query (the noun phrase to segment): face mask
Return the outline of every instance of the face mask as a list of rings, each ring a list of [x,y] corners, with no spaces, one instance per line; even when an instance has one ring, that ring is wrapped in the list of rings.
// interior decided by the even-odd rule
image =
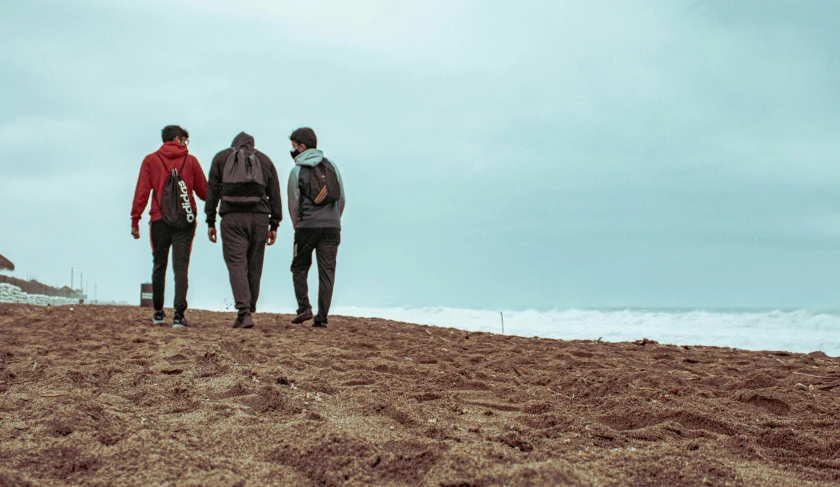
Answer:
[[[298,149],[294,149],[296,150],[290,151],[290,153],[292,158],[295,159],[301,153]]]

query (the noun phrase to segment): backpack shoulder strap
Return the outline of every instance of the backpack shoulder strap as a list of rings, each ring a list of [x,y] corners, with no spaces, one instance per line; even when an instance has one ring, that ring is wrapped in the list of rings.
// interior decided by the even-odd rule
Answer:
[[[260,156],[260,151],[255,150],[252,156],[262,175],[264,183],[266,183],[266,189],[268,186],[268,181],[269,181],[271,173],[269,169],[269,172],[267,176],[265,168],[268,166],[268,162],[264,164],[264,160]]]
[[[168,171],[162,157],[159,152],[156,151],[155,154],[162,165],[163,165],[164,169]]]
[[[159,160],[163,166],[166,172],[170,171],[169,170],[166,166],[161,155],[160,156],[159,152],[155,152],[155,153],[158,157]],[[173,168],[172,171],[174,173],[180,174],[186,162],[187,156],[185,156],[184,160],[183,160],[181,165],[181,169],[177,171]]]
[[[162,157],[159,152],[156,151],[155,154],[163,167],[165,172],[168,171]],[[158,196],[158,192],[153,185],[153,196],[156,197]],[[159,197],[157,199],[158,207],[160,210],[161,206],[160,199]]]

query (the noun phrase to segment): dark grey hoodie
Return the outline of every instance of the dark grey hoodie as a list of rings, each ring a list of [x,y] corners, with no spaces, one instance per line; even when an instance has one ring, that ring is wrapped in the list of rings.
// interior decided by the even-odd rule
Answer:
[[[233,149],[244,148],[248,151],[256,152],[257,158],[261,163],[266,184],[266,195],[260,202],[250,207],[232,206],[222,200],[217,213],[221,216],[234,212],[253,212],[269,214],[271,230],[276,230],[282,218],[282,203],[279,185],[279,181],[275,166],[268,156],[255,149],[254,137],[242,132],[234,138],[230,148],[225,149],[216,154],[212,161],[208,181],[208,188],[205,209],[207,224],[211,227],[215,226],[217,206],[221,198],[223,168]]]

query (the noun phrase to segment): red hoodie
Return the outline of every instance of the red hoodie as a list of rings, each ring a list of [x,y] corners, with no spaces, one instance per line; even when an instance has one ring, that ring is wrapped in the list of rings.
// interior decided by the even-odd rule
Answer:
[[[161,216],[158,200],[169,177],[173,168],[178,170],[181,179],[186,183],[194,213],[199,214],[194,197],[193,192],[204,202],[207,191],[207,182],[203,171],[196,158],[188,154],[188,148],[172,141],[164,143],[157,152],[147,155],[143,160],[135,192],[131,215],[133,228],[137,228],[143,212],[148,202],[150,191],[155,190],[155,195],[152,199],[150,214],[152,222],[160,220]]]

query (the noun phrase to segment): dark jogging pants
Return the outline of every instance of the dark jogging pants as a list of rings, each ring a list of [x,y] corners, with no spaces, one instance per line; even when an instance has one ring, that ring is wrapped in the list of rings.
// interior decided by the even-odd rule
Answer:
[[[237,310],[240,315],[255,312],[259,295],[266,243],[269,230],[269,215],[260,213],[237,212],[225,214],[221,219],[221,235],[223,247],[223,254],[229,273],[230,282]]]
[[[172,261],[175,280],[175,293],[174,304],[175,314],[182,316],[187,308],[188,272],[192,243],[195,235],[195,224],[182,229],[177,229],[169,226],[162,220],[151,222],[151,239],[154,265],[152,278],[153,288],[153,300],[155,310],[162,310],[164,305],[165,280],[170,251],[172,247]]]
[[[317,228],[313,229],[296,229],[294,240],[294,255],[291,268],[296,296],[298,303],[298,314],[312,308],[308,296],[308,287],[307,278],[312,262],[312,251],[316,252],[319,278],[318,313],[314,321],[321,323],[327,323],[327,318],[332,298],[335,276],[337,253],[342,231],[338,228]]]

